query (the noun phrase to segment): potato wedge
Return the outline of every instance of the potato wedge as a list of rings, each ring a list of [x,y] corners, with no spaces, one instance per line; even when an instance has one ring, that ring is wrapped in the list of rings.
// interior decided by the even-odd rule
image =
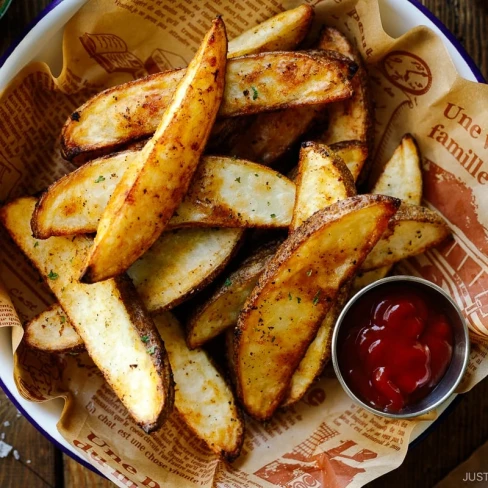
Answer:
[[[295,185],[284,176],[268,168],[246,161],[223,157],[204,156],[195,172],[187,193],[166,227],[168,229],[191,226],[212,227],[289,227],[295,196]],[[43,239],[54,236],[96,232],[99,221],[110,197],[128,165],[137,157],[137,152],[126,151],[121,153],[98,159],[86,164],[52,184],[41,197],[36,207],[31,224],[33,234],[36,238]]]
[[[300,153],[299,167],[297,181],[297,195],[291,228],[293,231],[317,211],[346,198],[356,195],[356,189],[351,173],[343,161],[339,158],[326,146],[311,142],[303,143]],[[330,342],[334,325],[339,314],[349,295],[350,285],[350,280],[342,286],[328,311],[306,353],[292,376],[289,389],[281,406],[288,406],[300,400],[313,382],[321,373],[330,356]]]
[[[192,349],[199,347],[218,335],[228,328],[236,324],[239,313],[267,264],[276,251],[280,241],[265,244],[242,263],[237,270],[227,276],[220,286],[190,315],[187,324],[187,344]]]
[[[155,133],[135,160],[129,165],[115,189],[100,220],[93,246],[82,274],[82,282],[93,283],[104,280],[122,273],[148,249],[159,237],[176,209],[183,199],[199,161],[217,114],[223,96],[227,48],[225,27],[221,18],[217,18],[198,49],[163,116]]]
[[[298,175],[296,181],[297,188],[292,220],[290,230],[295,230],[317,211],[346,198],[356,195],[356,187],[351,174],[344,162],[324,145],[320,145],[313,142],[307,142],[302,144],[299,161]]]
[[[400,199],[407,204],[420,205],[422,198],[422,178],[420,154],[416,141],[410,134],[406,134],[402,139],[391,158],[382,169],[375,182],[372,186],[371,193],[390,195]]]
[[[439,214],[424,207],[413,205],[402,205],[398,212],[391,220],[385,233],[370,253],[361,267],[362,272],[393,264],[401,260],[421,253],[430,248],[438,245],[451,235],[451,231],[447,224]]]
[[[81,235],[73,238],[55,237],[45,241],[38,241],[31,236],[30,219],[36,203],[36,198],[27,197],[12,201],[0,210],[0,219],[12,238],[39,271],[59,301],[66,315],[82,339],[90,356],[102,372],[108,383],[126,407],[136,422],[148,433],[160,427],[172,408],[174,391],[171,369],[165,350],[152,320],[141,303],[131,282],[125,275],[93,285],[81,284],[76,280],[91,245],[91,240]]]
[[[328,106],[329,122],[328,129],[317,141],[329,145],[343,141],[358,140],[366,143],[370,154],[374,140],[374,112],[367,73],[360,55],[344,35],[335,28],[328,27],[323,29],[319,43],[320,49],[335,50],[354,61],[359,67],[358,72],[352,81],[354,94],[350,99]],[[362,181],[366,176],[368,167],[364,166]]]
[[[239,228],[256,227],[288,227],[290,223],[295,195],[295,185],[287,178],[274,170],[248,161],[222,157],[206,156],[198,167],[188,191],[169,224],[170,228],[193,226],[206,226]]]
[[[129,268],[128,273],[147,308],[152,312],[170,309],[185,300],[211,282],[224,267],[233,255],[237,248],[243,235],[243,229],[208,229],[191,228],[171,231],[163,234],[149,250]]]
[[[184,332],[177,320],[169,312],[158,316],[154,320],[160,334],[167,347],[169,359],[174,372],[175,386],[175,407],[182,419],[198,437],[204,441],[211,450],[228,461],[232,461],[239,456],[244,438],[244,422],[236,403],[231,389],[222,376],[217,370],[204,350],[198,349],[191,351],[185,343]]]
[[[288,151],[291,147],[304,133],[308,131],[318,115],[323,109],[323,105],[306,105],[301,107],[296,107],[269,113],[259,114],[243,134],[239,134],[236,141],[226,152],[231,155],[235,155],[240,158],[248,159],[262,164],[270,166]]]
[[[185,343],[184,334],[177,320],[169,312],[154,317],[154,322],[159,333],[164,342],[174,376],[175,384],[174,406],[183,420],[197,436],[205,442],[211,450],[230,462],[239,455],[244,435],[244,426],[242,417],[236,405],[232,391],[217,370],[204,350],[200,349],[190,351]],[[30,321],[23,339],[27,345],[48,352],[77,352],[85,349],[83,341],[65,315],[61,306],[57,303]]]
[[[305,354],[291,378],[288,390],[281,406],[287,407],[301,400],[314,381],[319,377],[330,358],[332,334],[338,317],[350,295],[350,281],[341,287],[330,308],[320,326],[315,337],[307,349]]]
[[[238,395],[247,412],[256,419],[264,420],[270,417],[284,398],[292,375],[308,348],[339,289],[361,265],[369,252],[385,230],[389,220],[396,211],[400,202],[390,197],[374,195],[363,195],[349,198],[317,212],[292,234],[279,249],[265,270],[239,316],[235,337],[234,351]]]
[[[343,160],[350,171],[355,182],[357,181],[364,165],[368,157],[368,148],[366,144],[360,141],[356,141],[344,141],[330,145],[329,148],[333,151]]]
[[[57,302],[46,310],[29,321],[24,326],[24,335],[22,340],[29,347],[47,352],[55,353],[74,352],[85,349],[83,341],[70,322],[61,306]]]
[[[372,194],[383,194],[399,198],[406,204],[420,205],[422,197],[422,177],[420,163],[420,156],[417,144],[414,138],[409,133],[403,137],[392,157],[384,166],[371,190]],[[353,284],[353,293],[354,293],[374,282],[387,276],[392,268],[392,264],[388,265],[382,266],[372,270],[360,272],[356,277]]]
[[[358,67],[347,58],[323,51],[304,52],[276,52],[245,56],[229,60],[225,77],[226,88],[219,113],[223,117],[257,113],[288,107],[331,102],[352,96],[351,80]],[[62,130],[62,154],[68,161],[81,153],[104,149],[108,152],[112,152],[123,144],[153,134],[177,86],[185,74],[185,69],[153,75],[105,90],[89,100],[71,115]]]
[[[314,16],[314,11],[312,7],[308,5],[302,5],[296,8],[282,12],[246,31],[237,37],[229,41],[228,56],[230,58],[251,54],[274,51],[287,51],[294,50],[301,42],[307,34]]]

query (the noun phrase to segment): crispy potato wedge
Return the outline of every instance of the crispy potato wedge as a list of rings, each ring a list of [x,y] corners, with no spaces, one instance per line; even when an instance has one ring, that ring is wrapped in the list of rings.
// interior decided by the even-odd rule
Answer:
[[[354,61],[359,67],[358,72],[352,81],[354,95],[347,100],[328,106],[329,122],[328,129],[317,141],[329,145],[343,141],[358,140],[367,143],[368,153],[372,152],[374,140],[374,110],[369,86],[367,73],[359,53],[341,32],[334,28],[327,27],[322,30],[319,46],[322,49],[335,50]],[[365,179],[369,164],[363,167],[364,178],[362,175],[361,180]]]
[[[409,133],[403,137],[401,142],[395,151],[392,157],[384,166],[371,190],[372,194],[383,194],[399,198],[406,204],[420,205],[422,197],[422,177],[420,163],[420,154],[415,140]],[[392,268],[391,263],[390,265],[382,266],[372,270],[360,272],[356,277],[353,284],[353,291],[354,293],[374,282],[387,276]]]
[[[300,152],[298,173],[296,181],[297,189],[294,209],[290,230],[294,230],[304,223],[307,219],[317,211],[326,207],[340,200],[356,195],[356,188],[351,173],[343,161],[339,158],[326,146],[311,142],[302,143]]]
[[[422,177],[420,163],[420,154],[415,140],[409,133],[402,138],[401,143],[395,151],[391,159],[386,163],[371,190],[372,194],[384,194],[398,198],[402,200],[404,204],[420,205],[422,197]],[[390,265],[382,266],[372,270],[359,273],[356,277],[353,284],[353,291],[354,293],[374,282],[387,276],[392,268],[391,263]]]
[[[326,146],[311,142],[303,143],[300,154],[297,182],[297,195],[290,231],[298,227],[317,211],[337,202],[356,195],[356,189],[351,173],[343,161],[339,158]],[[289,389],[281,406],[288,406],[300,400],[313,382],[321,373],[330,356],[330,342],[335,322],[343,306],[349,295],[350,285],[349,280],[339,291],[317,332],[306,353],[292,376]]]
[[[219,116],[236,116],[310,104],[326,103],[346,98],[352,95],[351,80],[358,67],[347,58],[329,52],[319,51],[304,52],[276,52],[245,56],[229,60],[225,77],[226,88],[219,112]],[[89,100],[70,116],[62,131],[62,152],[64,157],[69,160],[83,152],[91,152],[104,148],[108,153],[126,143],[152,134],[156,129],[176,87],[185,74],[185,69],[153,75],[105,90]]]
[[[292,375],[308,348],[339,289],[356,271],[385,230],[392,215],[396,212],[400,201],[390,197],[375,195],[363,195],[346,199],[317,212],[293,233],[288,238],[269,263],[240,314],[235,335],[234,352],[238,395],[247,412],[254,418],[262,420],[268,419],[280,404],[286,394]]]
[[[354,141],[344,141],[330,145],[329,148],[333,151],[343,160],[350,171],[355,182],[357,181],[364,165],[368,157],[368,147],[364,142],[352,140]]]
[[[302,5],[296,8],[282,12],[246,31],[237,37],[229,41],[228,52],[229,58],[251,54],[274,51],[292,51],[300,44],[307,34],[314,16],[314,11],[312,7],[308,5]]]
[[[148,433],[160,427],[172,408],[174,391],[171,369],[165,350],[152,320],[141,303],[131,282],[125,275],[93,285],[80,284],[77,279],[92,240],[84,236],[77,236],[73,238],[55,237],[45,241],[38,241],[31,236],[30,219],[36,203],[36,198],[26,197],[11,202],[0,210],[0,220],[13,239],[39,271],[59,301],[67,317],[83,340],[89,354],[109,384],[138,424]],[[140,340],[144,335],[146,340]]]
[[[204,441],[211,450],[228,461],[232,461],[239,456],[244,438],[244,422],[236,403],[231,389],[222,376],[217,370],[204,350],[200,349],[190,350],[186,344],[183,330],[177,320],[170,313],[165,313],[154,318],[159,333],[166,345],[170,362],[174,373],[175,384],[175,408],[183,420],[198,437]]]
[[[84,282],[93,283],[107,279],[122,273],[148,249],[159,237],[176,209],[183,199],[199,161],[217,114],[223,94],[227,47],[225,27],[221,18],[216,18],[189,66],[161,120],[156,132],[136,158],[127,168],[112,194],[100,220],[92,249],[81,277]]]
[[[287,178],[273,170],[249,161],[207,155],[197,169],[187,194],[170,221],[169,227],[199,226],[232,227],[236,228],[249,227],[288,227],[290,223],[295,195],[295,185]]]
[[[439,214],[424,207],[413,205],[402,205],[399,211],[392,218],[385,233],[370,253],[361,267],[362,272],[393,264],[401,260],[421,253],[430,248],[438,245],[451,235],[451,231],[445,221]]]
[[[237,229],[188,228],[176,230],[165,233],[158,240],[142,257],[131,266],[128,273],[147,308],[152,312],[170,309],[185,300],[211,282],[224,267],[237,249],[244,231]]]
[[[420,205],[422,198],[422,178],[420,154],[416,141],[410,134],[406,134],[390,159],[383,168],[379,174],[371,190],[371,193],[390,195],[400,199],[407,204]]]
[[[357,65],[345,57],[331,51],[314,51],[262,53],[257,55],[239,57],[228,63],[224,99],[219,112],[220,116],[246,115],[303,105],[329,103],[352,96],[351,81],[357,70]]]
[[[287,407],[301,400],[314,381],[319,377],[330,358],[332,334],[338,317],[349,297],[350,289],[350,281],[340,288],[340,289],[330,308],[320,326],[314,339],[308,347],[306,352],[292,376],[287,393],[281,405],[283,407]]]
[[[195,172],[187,193],[168,224],[167,229],[190,226],[213,227],[289,227],[295,196],[295,185],[284,176],[268,168],[246,161],[223,157],[204,156]],[[31,224],[33,234],[36,238],[43,239],[54,236],[96,232],[99,221],[110,197],[128,165],[137,157],[137,152],[127,151],[114,155],[98,159],[86,164],[52,184],[41,197],[34,212]]]
[[[264,245],[242,263],[237,270],[227,276],[220,286],[191,314],[187,322],[187,344],[192,349],[199,347],[218,335],[228,328],[236,324],[239,313],[265,267],[276,251],[280,242],[272,242]]]
[[[24,335],[22,340],[29,347],[47,352],[55,353],[74,352],[84,350],[84,345],[83,341],[70,322],[61,306],[57,302],[46,310],[29,321],[24,326]]]
[[[269,113],[259,114],[246,131],[238,136],[235,142],[226,153],[270,166],[288,151],[293,144],[311,127],[317,116],[323,109],[323,105],[307,105],[300,107],[296,107]]]

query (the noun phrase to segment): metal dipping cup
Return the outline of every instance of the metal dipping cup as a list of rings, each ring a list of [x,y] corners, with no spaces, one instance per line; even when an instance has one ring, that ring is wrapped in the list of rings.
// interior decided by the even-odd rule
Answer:
[[[335,372],[344,390],[354,401],[370,412],[385,417],[399,419],[408,419],[422,416],[433,410],[444,402],[454,393],[464,374],[468,363],[470,349],[468,328],[464,318],[459,308],[450,296],[438,286],[424,279],[410,276],[393,276],[376,281],[361,290],[349,300],[338,318],[332,337],[332,361]],[[379,287],[384,287],[391,291],[396,285],[400,285],[420,289],[425,295],[435,296],[449,319],[453,330],[453,352],[449,367],[437,386],[424,398],[417,403],[405,407],[398,413],[385,412],[374,408],[362,400],[351,390],[342,374],[338,358],[338,349],[345,338],[346,329],[342,327],[352,306],[361,298],[373,290],[377,291]]]

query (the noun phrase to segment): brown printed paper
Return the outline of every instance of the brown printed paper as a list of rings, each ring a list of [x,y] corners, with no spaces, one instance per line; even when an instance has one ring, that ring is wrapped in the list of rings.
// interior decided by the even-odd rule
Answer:
[[[149,436],[136,426],[86,354],[55,356],[29,350],[20,343],[22,335],[21,323],[44,310],[54,299],[4,231],[0,229],[1,248],[0,326],[12,328],[16,383],[22,395],[36,402],[62,397],[66,402],[58,427],[63,436],[89,462],[120,487],[193,487],[252,488],[359,487],[402,464],[416,421],[394,421],[375,416],[352,403],[330,371],[313,386],[302,401],[263,424],[249,420],[242,455],[231,465],[221,462],[188,429],[175,412],[159,432]],[[463,310],[472,333],[473,343],[469,367],[461,389],[467,391],[488,374],[488,233],[488,106],[488,87],[460,79],[441,41],[425,27],[418,27],[395,41],[382,30],[377,0],[323,0],[315,3],[317,27],[324,23],[335,26],[356,42],[369,68],[376,105],[376,162],[385,163],[404,133],[411,132],[419,142],[423,157],[425,205],[442,213],[453,229],[454,240],[397,266],[397,271],[425,277],[447,290]],[[0,97],[0,200],[37,192],[74,167],[60,157],[59,134],[64,121],[75,108],[100,89],[163,70],[187,65],[214,16],[222,14],[230,38],[298,2],[270,0],[214,0],[210,1],[142,0],[90,0],[66,25],[63,44],[64,61],[61,75],[54,79],[47,65],[35,62],[22,70]]]

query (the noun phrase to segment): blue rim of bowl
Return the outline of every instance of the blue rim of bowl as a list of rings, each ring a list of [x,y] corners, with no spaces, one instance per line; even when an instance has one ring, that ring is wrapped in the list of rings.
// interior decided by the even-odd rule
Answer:
[[[429,10],[417,0],[407,0],[414,6],[426,17],[435,24],[459,53],[466,63],[479,83],[488,83],[472,58],[461,44],[442,22]],[[0,378],[0,386],[10,400],[28,421],[61,451],[87,468],[105,478],[105,476],[90,464],[75,453],[71,451],[55,439],[34,420],[19,403]],[[0,69],[7,59],[14,50],[35,25],[59,5],[64,1],[62,0],[54,0],[32,21],[28,25],[21,34],[10,46],[7,50],[0,58]],[[409,444],[409,449],[416,446],[420,443],[443,421],[449,416],[462,399],[461,395],[458,395],[430,427]]]
[[[0,376],[0,387],[17,409],[39,432],[65,454],[93,472],[101,476],[106,477],[93,466],[78,455],[67,448],[56,439],[54,438],[27,412],[10,391]]]
[[[0,58],[0,68],[1,68],[13,51],[34,27],[48,14],[63,2],[63,0],[55,0],[47,6],[24,28],[22,32],[11,44]],[[6,13],[3,18],[6,19]]]

